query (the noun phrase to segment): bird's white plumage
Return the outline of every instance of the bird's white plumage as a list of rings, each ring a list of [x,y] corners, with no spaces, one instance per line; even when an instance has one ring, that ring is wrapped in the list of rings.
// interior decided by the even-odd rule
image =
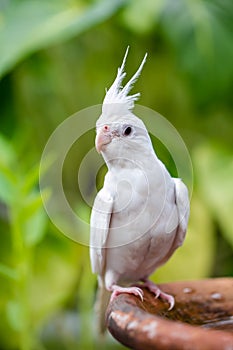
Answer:
[[[179,224],[178,226],[175,245],[175,249],[182,245],[182,244],[184,240],[187,228],[189,216],[190,209],[188,192],[187,188],[181,180],[181,179],[177,178],[173,178],[173,179],[175,183],[175,198],[176,204],[178,211]]]
[[[116,112],[111,107],[116,104],[120,105],[124,108],[125,112],[132,110],[134,106],[134,102],[139,98],[140,94],[141,93],[137,93],[132,95],[128,95],[129,91],[132,89],[133,85],[139,76],[141,72],[146,60],[147,54],[145,55],[143,60],[137,71],[124,87],[121,86],[122,82],[126,75],[124,69],[126,60],[128,53],[129,48],[127,48],[122,64],[120,68],[118,68],[117,75],[112,85],[106,92],[102,107],[102,114],[108,115],[110,116],[112,112]]]
[[[92,227],[90,243],[91,251],[90,249],[91,259],[91,266],[94,273],[100,274],[104,271],[105,259],[105,248],[109,231],[111,217],[112,213],[113,203],[113,199],[103,188],[96,197],[92,211],[91,222],[91,229]]]
[[[146,179],[139,169],[122,169],[110,170],[104,186],[105,190],[97,196],[92,213],[91,227],[92,246],[91,250],[92,270],[105,280],[105,286],[110,287],[112,283],[119,282],[123,284],[136,282],[141,279],[148,277],[158,267],[166,262],[173,253],[183,242],[186,232],[189,213],[189,201],[187,189],[180,179],[173,179],[156,158],[153,157],[147,161],[150,168]],[[106,208],[106,198],[111,198],[112,202]],[[100,213],[97,207],[106,210],[106,213]],[[153,173],[158,177],[153,179]],[[113,212],[108,213],[111,207]],[[151,160],[155,160],[154,166]],[[118,194],[115,192],[118,187]],[[131,188],[129,184],[134,184]]]
[[[189,214],[189,200],[187,188],[180,179],[175,179],[171,177],[164,165],[157,157],[153,149],[149,135],[143,122],[131,112],[136,95],[128,96],[133,83],[141,72],[145,58],[136,73],[126,86],[122,88],[121,83],[125,75],[124,68],[127,52],[122,65],[112,86],[107,92],[103,106],[102,114],[97,122],[97,131],[96,142],[108,167],[108,172],[105,177],[103,189],[99,192],[94,203],[91,218],[91,232],[90,253],[93,272],[98,274],[100,288],[116,293],[117,289],[122,291],[121,285],[136,283],[140,281],[147,281],[148,277],[160,266],[166,262],[177,248],[182,244],[186,233]],[[166,294],[153,287],[157,295],[161,295],[173,305],[173,303]],[[127,291],[142,296],[136,288],[128,288]],[[125,134],[127,126],[131,132]],[[97,309],[102,310],[102,306]]]

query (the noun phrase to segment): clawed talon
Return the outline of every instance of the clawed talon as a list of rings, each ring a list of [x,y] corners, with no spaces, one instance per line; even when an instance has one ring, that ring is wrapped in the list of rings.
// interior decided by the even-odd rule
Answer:
[[[168,302],[170,306],[169,305],[168,311],[169,311],[173,308],[175,304],[175,300],[173,296],[168,294],[161,291],[160,290],[159,297],[162,299]]]
[[[160,297],[162,299],[168,302],[170,306],[169,306],[168,310],[170,311],[174,306],[175,304],[175,300],[173,296],[166,293],[162,291],[152,282],[148,280],[142,281],[143,283],[135,286],[135,285],[128,287],[122,287],[117,285],[113,285],[110,290],[112,291],[112,296],[111,294],[110,303],[114,300],[117,295],[124,293],[133,294],[140,297],[141,301],[143,301],[143,290],[139,287],[144,287],[148,288],[150,292],[154,294],[156,299]]]
[[[110,297],[110,302],[112,302],[115,298],[118,295],[124,293],[133,294],[140,297],[141,301],[143,301],[143,291],[138,287],[133,286],[131,287],[122,287],[115,285],[114,284],[111,288],[112,292],[111,299]]]
[[[162,299],[168,302],[170,306],[169,306],[168,310],[170,311],[174,306],[175,304],[175,300],[173,296],[162,291],[152,282],[148,280],[144,280],[146,281],[142,281],[143,283],[142,285],[147,288],[148,288],[150,292],[151,292],[156,295],[155,296],[156,299],[160,297]]]
[[[138,292],[132,294],[136,294],[135,295],[140,297],[141,301],[143,301],[143,292],[140,288],[136,287],[131,287],[134,288],[135,292],[136,291]]]

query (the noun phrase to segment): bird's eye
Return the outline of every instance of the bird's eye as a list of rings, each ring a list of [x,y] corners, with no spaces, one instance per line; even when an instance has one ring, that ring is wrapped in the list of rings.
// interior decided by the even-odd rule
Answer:
[[[128,126],[124,129],[123,134],[125,136],[129,136],[132,132],[132,127]]]

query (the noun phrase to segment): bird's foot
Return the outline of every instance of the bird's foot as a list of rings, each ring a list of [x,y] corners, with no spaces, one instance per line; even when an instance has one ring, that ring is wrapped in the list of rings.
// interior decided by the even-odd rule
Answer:
[[[140,297],[140,298],[143,302],[143,291],[138,287],[133,287],[135,286],[129,287],[121,287],[117,285],[113,285],[111,288],[112,294],[110,300],[111,303],[115,298],[118,295],[123,293],[132,294],[133,294]]]
[[[154,294],[155,294],[155,298],[159,298],[159,297],[164,300],[168,302],[169,304],[170,305],[168,310],[170,311],[174,306],[175,304],[175,300],[173,296],[162,291],[157,287],[157,285],[152,282],[148,280],[144,280],[146,281],[141,281],[143,282],[142,286],[147,288],[151,292]]]

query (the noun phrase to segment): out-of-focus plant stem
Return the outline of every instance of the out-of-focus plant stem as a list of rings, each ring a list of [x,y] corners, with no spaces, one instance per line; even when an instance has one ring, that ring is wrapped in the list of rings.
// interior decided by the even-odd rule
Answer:
[[[94,343],[93,330],[92,328],[93,324],[92,320],[93,314],[92,314],[94,295],[94,287],[96,283],[96,278],[94,275],[87,277],[90,269],[89,262],[89,253],[87,247],[82,247],[81,253],[82,255],[82,264],[80,272],[80,280],[78,294],[78,301],[79,313],[81,320],[81,333],[80,331],[81,337],[80,342],[82,350],[91,350],[95,348]]]
[[[32,330],[30,324],[30,310],[29,303],[28,286],[30,275],[30,248],[26,246],[24,242],[23,231],[21,225],[20,218],[20,214],[16,204],[10,208],[11,218],[12,245],[13,260],[15,263],[15,268],[18,278],[15,282],[15,289],[14,287],[15,295],[15,300],[18,305],[19,309],[20,320],[21,324],[19,326],[19,342],[20,350],[31,350]]]

